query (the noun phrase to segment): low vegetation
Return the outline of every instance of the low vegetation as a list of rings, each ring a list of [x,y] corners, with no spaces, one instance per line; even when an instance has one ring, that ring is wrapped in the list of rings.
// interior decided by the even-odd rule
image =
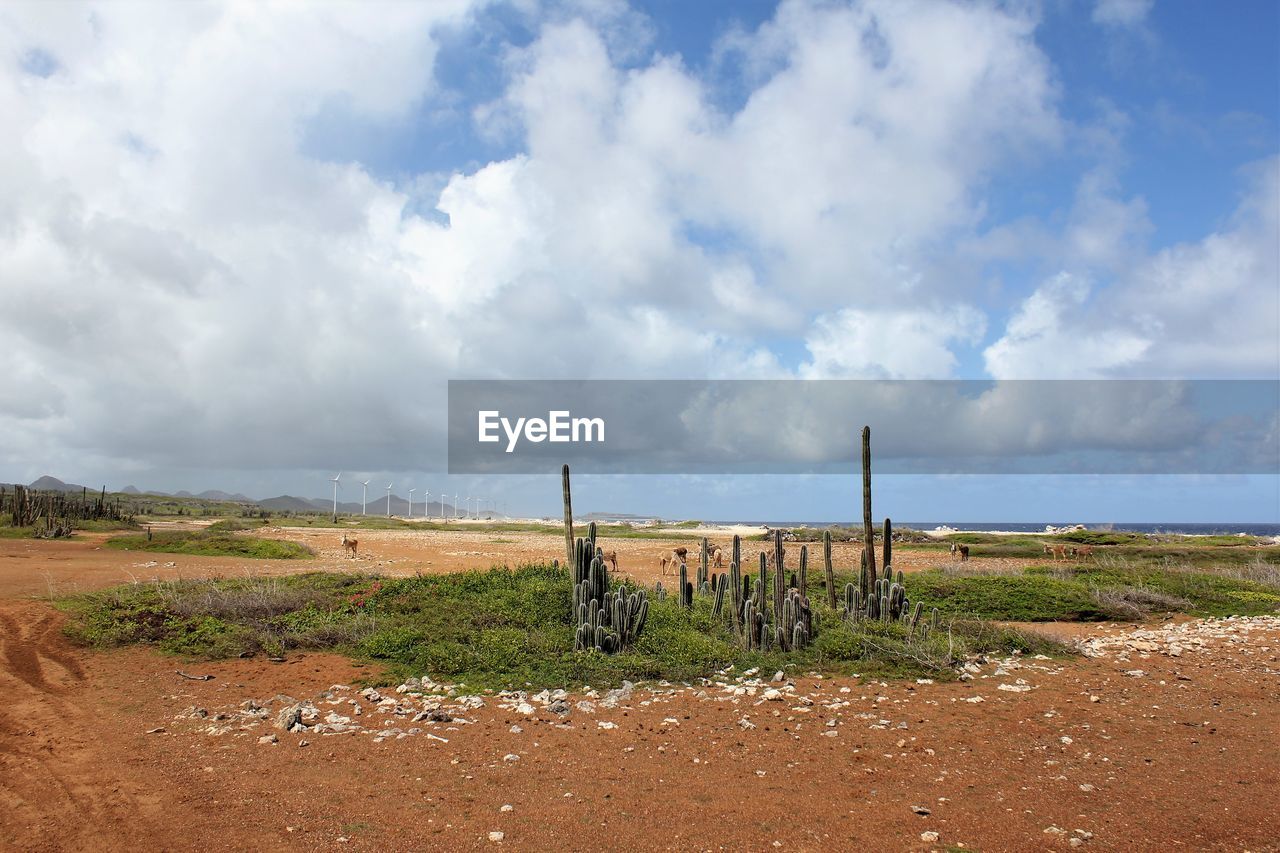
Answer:
[[[221,556],[257,559],[304,559],[314,557],[314,552],[308,547],[298,543],[236,534],[226,527],[213,526],[200,530],[166,531],[119,536],[108,539],[106,545],[112,549],[203,556]]]
[[[958,618],[924,642],[909,640],[902,625],[873,623],[854,626],[826,610],[821,615],[821,629],[810,646],[791,653],[746,651],[733,639],[724,619],[713,615],[712,599],[698,595],[688,610],[673,599],[651,599],[648,623],[633,645],[616,654],[574,650],[575,626],[571,615],[572,585],[567,571],[557,567],[531,566],[395,579],[365,575],[317,573],[280,578],[240,578],[142,583],[76,596],[61,603],[71,614],[67,630],[83,643],[103,647],[141,642],[180,655],[215,658],[251,653],[282,654],[295,649],[332,650],[385,665],[387,679],[425,674],[478,687],[607,685],[626,679],[692,680],[730,666],[902,676],[952,677],[956,662],[977,653],[1066,653],[1064,648],[1043,637]]]
[[[1245,565],[1255,567],[1256,571],[1241,571],[1238,565],[1229,564],[1221,570],[1203,570],[1194,566],[1108,558],[1100,562],[1033,566],[1029,568],[990,572],[958,565],[907,575],[904,582],[909,595],[929,608],[936,607],[944,614],[1011,621],[1075,621],[1138,620],[1154,614],[1181,613],[1197,616],[1256,615],[1280,611],[1280,573],[1274,565],[1258,561]]]

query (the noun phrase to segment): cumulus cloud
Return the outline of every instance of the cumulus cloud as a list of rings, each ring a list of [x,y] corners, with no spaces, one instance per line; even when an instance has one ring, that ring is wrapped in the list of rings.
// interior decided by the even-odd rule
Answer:
[[[813,358],[801,367],[800,375],[806,378],[934,378],[952,375],[958,362],[952,348],[957,343],[975,344],[981,340],[985,331],[985,316],[973,307],[961,304],[930,309],[873,312],[850,308],[818,317],[805,342]]]
[[[1035,41],[1036,20],[1021,5],[785,1],[765,24],[723,40],[712,75],[651,47],[652,26],[620,1],[516,5],[536,23],[528,43],[500,45],[501,95],[478,104],[442,87],[436,65],[447,37],[477,25],[473,3],[455,0],[420,4],[357,5],[36,3],[0,6],[0,330],[11,356],[0,380],[0,466],[26,477],[60,464],[101,468],[434,467],[441,463],[445,377],[611,377],[950,376],[987,329],[984,282],[952,265],[952,246],[984,228],[991,177],[1056,149],[1064,139],[1053,66]],[[1141,354],[1099,346],[1088,372],[1101,374],[1142,358],[1202,363],[1160,336],[1210,305],[1201,283],[1236,269],[1239,298],[1212,306],[1257,333],[1263,321],[1242,314],[1264,265],[1249,211],[1236,224],[1202,243],[1164,252],[1127,279],[1130,314],[1146,301]],[[426,175],[387,176],[356,160],[323,160],[306,141],[315,116],[337,114],[380,128],[443,103],[470,116],[479,135],[510,153]],[[1052,371],[1053,329],[1072,329],[1095,296],[1048,288],[987,354],[993,374],[1031,359]],[[1103,239],[1118,226],[1140,234],[1143,209],[1102,186],[1079,202],[1088,224],[1070,239],[1113,265],[1129,262]],[[1186,304],[1151,295],[1175,282]],[[1257,352],[1221,365],[1253,365]]]
[[[1248,190],[1234,213],[1221,229],[1198,241],[1176,244],[1137,259],[1103,289],[1067,270],[1048,279],[1013,312],[1001,337],[984,350],[986,370],[997,378],[1096,377],[1179,378],[1275,377],[1280,369],[1280,189],[1280,159],[1271,159],[1247,169]],[[1117,210],[1113,204],[1102,204],[1104,221]]]

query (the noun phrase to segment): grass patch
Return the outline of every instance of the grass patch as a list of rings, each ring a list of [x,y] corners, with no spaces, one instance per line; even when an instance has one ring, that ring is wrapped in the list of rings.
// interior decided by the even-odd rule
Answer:
[[[866,674],[887,677],[953,677],[957,662],[972,654],[1020,651],[1065,654],[1065,648],[1046,639],[977,621],[957,620],[925,641],[909,640],[900,624],[849,624],[818,604],[819,634],[810,648],[793,654],[745,652],[738,646],[724,617],[713,617],[710,597],[697,596],[690,611],[670,600],[652,600],[648,624],[634,647],[615,655],[574,651],[570,616],[571,586],[567,572],[544,565],[393,579],[355,574],[318,573],[271,579],[244,578],[135,584],[64,599],[60,605],[70,613],[67,632],[82,643],[100,647],[139,643],[180,655],[215,658],[260,651],[280,653],[295,649],[329,649],[381,664],[387,680],[424,675],[481,688],[606,686],[628,679],[688,681],[711,675],[727,666]]]
[[[168,531],[156,532],[149,538],[144,534],[111,537],[105,544],[112,549],[205,556],[226,556],[256,559],[305,559],[314,557],[314,552],[308,547],[298,543],[239,535],[225,530],[204,529],[196,531]]]
[[[986,572],[972,567],[956,566],[905,575],[908,596],[949,615],[1013,621],[1070,621],[1137,620],[1153,614],[1178,612],[1196,616],[1261,615],[1280,611],[1280,573],[1272,571],[1269,563],[1229,564],[1213,572],[1193,566],[1110,559],[1097,563],[1050,564]],[[840,587],[853,578],[848,576],[837,580]]]

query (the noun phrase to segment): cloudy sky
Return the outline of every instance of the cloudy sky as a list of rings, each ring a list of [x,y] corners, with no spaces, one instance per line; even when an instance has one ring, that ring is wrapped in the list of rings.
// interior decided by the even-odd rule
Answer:
[[[445,380],[452,378],[1270,378],[1280,377],[1280,13],[1274,2],[1012,0],[1008,3],[438,0],[394,4],[36,2],[0,6],[0,481],[48,474],[87,484],[325,495],[332,471],[507,499],[514,512],[554,512],[559,484],[524,478],[449,478],[444,474]],[[1280,521],[1280,477],[886,479],[880,506],[903,519]],[[586,481],[581,508],[719,517],[839,519],[856,512],[845,478],[633,478]]]

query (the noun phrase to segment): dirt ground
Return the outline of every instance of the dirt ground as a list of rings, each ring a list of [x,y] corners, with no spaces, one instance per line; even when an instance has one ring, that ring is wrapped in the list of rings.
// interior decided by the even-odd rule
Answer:
[[[279,664],[257,659],[199,665],[135,648],[93,654],[68,643],[49,595],[159,577],[351,568],[401,575],[560,555],[556,537],[524,533],[360,531],[361,557],[345,559],[334,531],[281,531],[316,548],[321,559],[302,563],[132,553],[103,549],[99,535],[66,542],[0,541],[0,845],[7,849],[424,849],[915,850],[959,848],[989,850],[1280,850],[1280,754],[1280,622],[1263,619],[1157,626],[1064,626],[1059,632],[1092,642],[1095,656],[1061,661],[990,662],[964,682],[942,684],[800,677],[773,685],[742,685],[640,686],[613,705],[598,700],[560,715],[539,702],[489,696],[463,720],[424,722],[415,736],[378,735],[378,726],[403,733],[407,723],[356,692],[330,689],[377,679],[377,672],[330,655],[296,655]],[[380,722],[354,734],[277,731],[270,722],[282,695],[364,712],[360,718]],[[621,569],[649,581],[657,579],[661,542],[619,539]],[[908,570],[947,559],[903,550],[895,562]],[[267,706],[269,719],[243,724],[246,699]],[[208,720],[226,714],[225,734],[211,734]],[[397,703],[426,701],[383,689]],[[198,682],[178,676],[176,669],[213,678]]]

